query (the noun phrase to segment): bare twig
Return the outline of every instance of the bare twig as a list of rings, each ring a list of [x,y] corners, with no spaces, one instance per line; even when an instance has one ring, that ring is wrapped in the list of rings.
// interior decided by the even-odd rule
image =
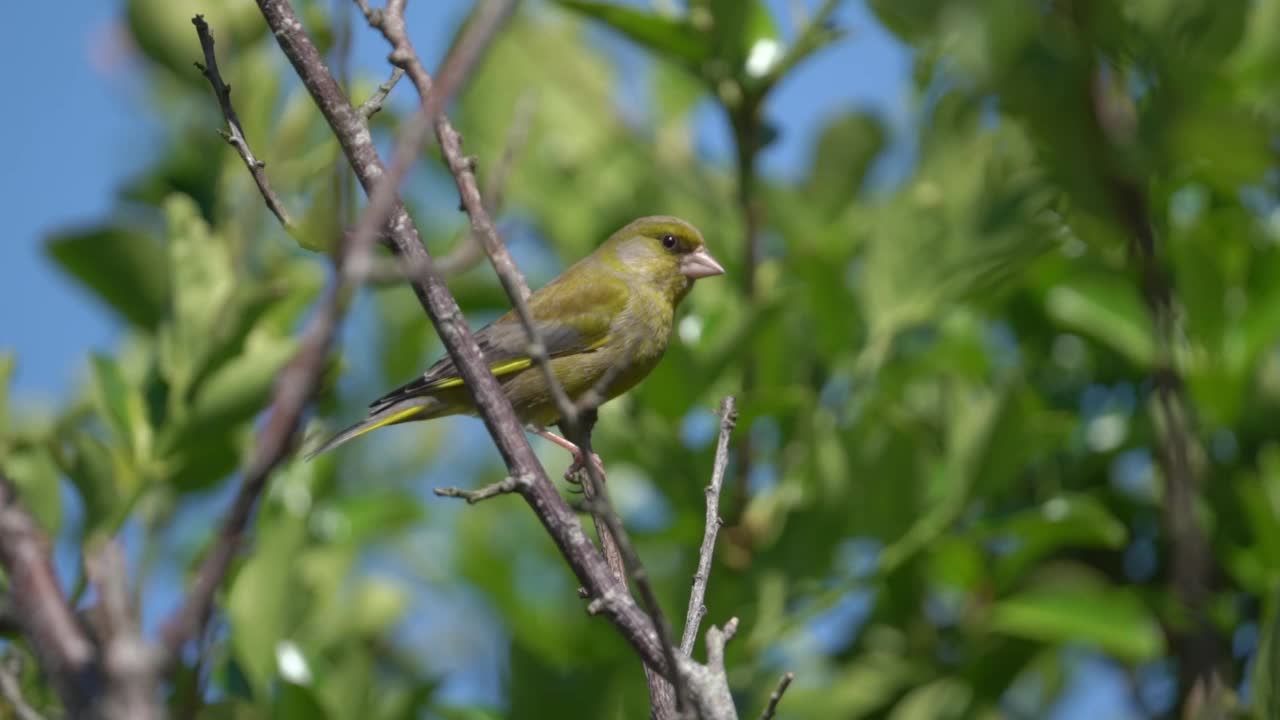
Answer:
[[[533,481],[527,476],[510,476],[500,481],[472,491],[465,490],[453,487],[438,488],[433,490],[434,494],[443,497],[452,497],[465,499],[468,504],[474,504],[503,494],[516,493]]]
[[[728,463],[728,452],[729,440],[737,421],[736,400],[731,394],[722,400],[719,410],[721,421],[711,480],[705,491],[706,505],[704,536],[700,549],[698,565],[693,580],[680,649],[685,656],[691,656],[700,624],[706,612],[705,596],[715,550],[718,531],[723,522],[719,515],[720,496]]]
[[[381,110],[387,98],[404,74],[404,69],[395,66],[389,79],[378,86],[376,90],[359,108],[360,114],[366,119],[370,118]]]
[[[265,164],[254,155],[244,134],[239,118],[230,100],[231,88],[220,75],[214,50],[214,40],[210,30],[202,15],[196,15],[192,20],[198,34],[205,60],[203,64],[195,63],[212,87],[228,127],[227,131],[221,133],[225,140],[236,149],[254,180],[267,206],[286,230],[292,232],[294,228],[293,220],[270,185],[265,170]]]
[[[737,713],[728,684],[724,659],[725,647],[737,632],[739,621],[735,616],[723,625],[723,629],[713,626],[705,633],[708,659],[706,666],[700,666],[688,659],[684,660],[684,666],[693,690],[692,694],[698,714],[703,720],[737,720]]]
[[[0,696],[7,700],[17,720],[45,720],[43,716],[27,703],[23,695],[20,682],[21,664],[19,657],[10,650],[0,657]]]
[[[18,503],[15,486],[0,473],[0,562],[9,580],[16,617],[43,670],[66,705],[70,715],[78,716],[89,711],[102,684],[100,669],[97,664],[93,644],[80,626],[57,581],[50,557],[47,539],[31,517]]]
[[[415,228],[396,195],[394,184],[387,183],[392,207],[385,233],[394,250],[408,263],[421,262],[426,271],[408,279],[475,399],[477,409],[512,476],[527,475],[533,478],[530,485],[520,490],[582,584],[596,598],[620,587],[573,513],[537,461],[511,404],[490,372],[451,294],[432,266]],[[274,36],[331,127],[366,192],[372,195],[388,175],[362,117],[351,105],[332,76],[288,0],[256,0]],[[653,624],[629,597],[603,612],[645,662],[667,672],[668,668]]]
[[[766,707],[760,716],[760,720],[771,720],[775,717],[778,705],[786,691],[794,679],[795,673],[788,671],[782,675],[775,689],[771,694]]]

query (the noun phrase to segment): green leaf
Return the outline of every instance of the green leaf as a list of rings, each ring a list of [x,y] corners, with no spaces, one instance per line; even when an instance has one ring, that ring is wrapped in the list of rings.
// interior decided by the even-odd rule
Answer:
[[[201,432],[225,433],[230,426],[247,421],[263,408],[270,398],[270,391],[279,373],[292,356],[298,344],[293,338],[263,337],[258,342],[250,343],[242,354],[228,361],[210,375],[199,388],[195,396],[189,419],[190,424]]]
[[[711,55],[711,47],[704,36],[686,20],[667,17],[613,4],[588,0],[556,0],[558,4],[601,22],[662,57],[680,64],[695,72]]]
[[[47,450],[42,447],[28,447],[9,453],[4,460],[4,471],[15,484],[21,502],[48,535],[53,536],[59,532],[62,516],[61,493],[58,470]]]
[[[294,570],[298,554],[306,542],[306,525],[303,519],[276,504],[263,514],[258,523],[259,536],[255,552],[235,577],[227,603],[227,610],[232,630],[231,642],[236,656],[257,695],[264,696],[277,672],[277,646],[287,635],[295,619],[292,610],[303,599],[295,591]],[[305,474],[295,467],[289,472],[281,473],[274,479],[275,487],[282,495],[290,492],[289,486],[305,482]]]
[[[1099,547],[1117,549],[1123,546],[1129,536],[1126,526],[1095,498],[1083,495],[1063,495],[1049,499],[1038,507],[1020,512],[982,533],[987,539],[1012,544],[1012,550],[998,558],[997,567],[1003,582],[1012,582],[1035,561],[1063,548]]]
[[[104,416],[121,444],[131,450],[135,464],[139,465],[150,457],[152,438],[152,431],[143,397],[140,391],[128,383],[115,359],[105,355],[95,353],[91,356],[94,379],[94,397],[100,413]]]
[[[1096,645],[1103,651],[1126,661],[1138,662],[1152,660],[1164,652],[1164,637],[1158,622],[1133,592],[1119,589],[1062,586],[1028,590],[998,602],[992,610],[989,621],[992,630],[1016,637],[1051,643],[1087,643]]]
[[[285,681],[281,686],[272,717],[282,720],[323,720],[328,717],[328,713],[321,704],[314,690],[309,687]]]
[[[1046,309],[1050,317],[1065,326],[1091,337],[1124,356],[1140,368],[1148,368],[1154,360],[1155,349],[1150,320],[1133,284],[1120,276],[1094,274],[1080,277],[1051,288],[1046,297]]]
[[[845,112],[832,118],[820,133],[812,151],[809,174],[804,186],[804,192],[809,201],[829,216],[835,217],[856,202],[869,170],[887,143],[888,132],[882,120],[869,112]]]
[[[45,243],[46,251],[61,269],[91,291],[111,309],[132,325],[145,329],[154,329],[165,315],[169,288],[169,274],[163,250],[158,242],[142,233],[121,226],[105,225],[89,229],[62,232],[50,236]]]
[[[777,28],[768,6],[761,0],[710,0],[710,9],[713,22],[711,31],[716,57],[734,66],[735,74],[742,73],[749,77],[760,77],[769,74],[782,55]]]
[[[111,519],[119,502],[121,482],[127,484],[127,479],[117,474],[111,450],[98,439],[86,432],[75,431],[56,456],[62,471],[76,488],[85,508],[85,534]]]

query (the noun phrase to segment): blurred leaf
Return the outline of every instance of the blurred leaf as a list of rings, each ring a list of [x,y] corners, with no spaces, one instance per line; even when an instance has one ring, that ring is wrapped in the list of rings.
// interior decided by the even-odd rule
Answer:
[[[117,437],[131,451],[135,462],[145,462],[150,458],[152,431],[145,404],[140,391],[126,381],[114,358],[96,353],[91,356],[94,376],[94,397],[99,410],[106,419]]]
[[[159,244],[144,234],[114,225],[104,225],[92,229],[57,233],[46,239],[46,251],[58,265],[126,321],[142,329],[154,329],[165,315],[169,288],[169,276],[163,252]]]
[[[297,554],[305,542],[306,530],[304,521],[279,506],[270,511],[263,512],[258,521],[258,540],[255,552],[235,576],[227,601],[227,611],[232,630],[231,643],[236,655],[257,696],[264,697],[276,673],[278,644],[285,638],[295,618],[290,610],[304,599],[293,590],[293,569]],[[283,493],[289,493],[288,487],[304,481],[297,469],[276,478],[276,488]]]
[[[1127,527],[1094,497],[1080,495],[1063,495],[1050,499],[1037,507],[1019,512],[983,533],[989,542],[1005,548],[997,552],[996,564],[1004,583],[1011,583],[1037,560],[1065,548],[1101,547],[1114,550],[1123,547],[1128,535]]]
[[[204,60],[196,32],[191,23],[192,17],[199,12],[205,15],[218,48],[219,56],[236,57],[243,47],[265,33],[266,25],[249,0],[226,0],[215,4],[203,3],[196,0],[129,0],[126,9],[129,30],[133,40],[150,60],[194,84],[204,84],[204,79],[192,63]]]
[[[123,485],[118,485],[111,450],[99,440],[87,432],[77,431],[70,434],[60,452],[56,455],[61,469],[75,487],[84,506],[86,534],[113,516],[122,488],[128,486],[127,482]]]
[[[1109,275],[1096,274],[1077,277],[1049,289],[1046,299],[1046,310],[1050,317],[1065,326],[1100,341],[1139,367],[1148,368],[1154,360],[1154,343],[1150,321],[1145,308],[1131,283],[1120,277]]]
[[[1140,662],[1154,659],[1165,649],[1163,632],[1153,615],[1130,590],[1072,586],[1060,586],[1051,588],[1034,588],[1015,594],[996,603],[991,612],[990,625],[993,630],[1013,636],[1053,643],[1083,643],[1092,644],[1127,661]]]
[[[889,720],[944,720],[948,718],[970,717],[969,706],[973,696],[973,690],[961,681],[953,678],[943,678],[911,690],[895,705],[892,712],[888,715]]]
[[[873,115],[862,112],[848,112],[832,118],[822,130],[812,151],[809,174],[803,188],[808,200],[829,215],[837,215],[855,202],[866,181],[867,173],[887,143],[887,130],[882,121]]]
[[[557,4],[599,21],[603,23],[664,58],[678,63],[696,72],[702,63],[710,57],[711,48],[701,33],[685,20],[672,18],[613,4],[588,0],[556,0]]]
[[[323,720],[329,716],[311,688],[291,682],[283,682],[271,717],[281,720]]]
[[[4,458],[3,471],[13,482],[23,505],[45,532],[51,536],[56,536],[61,527],[62,513],[61,490],[57,468],[48,452],[41,447],[31,447],[10,452]]]

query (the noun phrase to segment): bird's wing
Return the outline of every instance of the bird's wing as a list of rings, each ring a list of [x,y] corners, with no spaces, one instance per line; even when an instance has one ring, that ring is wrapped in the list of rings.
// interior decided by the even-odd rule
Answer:
[[[558,357],[598,350],[607,342],[613,319],[626,306],[629,290],[624,281],[606,273],[579,273],[576,266],[529,297],[529,308],[549,357]],[[524,370],[533,365],[526,331],[513,310],[475,333],[475,338],[493,374],[500,377]],[[409,398],[465,385],[451,357],[446,356],[435,363],[421,376],[371,403],[372,412]]]

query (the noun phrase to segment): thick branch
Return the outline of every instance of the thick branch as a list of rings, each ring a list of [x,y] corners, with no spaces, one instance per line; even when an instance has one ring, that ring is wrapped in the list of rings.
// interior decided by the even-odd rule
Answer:
[[[425,271],[410,278],[410,283],[473,395],[481,417],[494,440],[511,476],[530,476],[533,481],[519,493],[529,503],[582,584],[597,598],[620,586],[537,460],[512,408],[486,364],[451,294],[433,267],[416,230],[395,193],[395,186],[389,186],[391,209],[385,231],[396,252],[409,264],[420,263]],[[373,194],[388,176],[361,114],[349,103],[287,0],[257,0],[275,38],[333,130],[367,194]],[[646,663],[667,670],[654,626],[629,597],[604,612]]]
[[[88,712],[102,687],[102,679],[92,643],[79,624],[58,583],[50,557],[47,539],[31,517],[18,503],[15,486],[0,473],[0,562],[9,580],[16,617],[42,668],[65,703],[69,714],[75,718]]]

